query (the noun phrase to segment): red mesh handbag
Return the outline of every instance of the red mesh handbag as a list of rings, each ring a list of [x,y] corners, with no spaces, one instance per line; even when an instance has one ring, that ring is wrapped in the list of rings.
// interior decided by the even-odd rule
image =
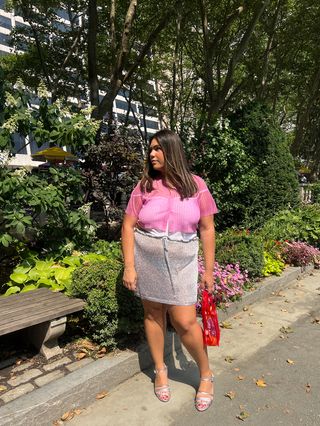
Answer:
[[[203,290],[202,295],[202,302],[201,309],[203,325],[203,340],[205,345],[210,346],[219,346],[220,338],[220,331],[217,313],[215,303],[212,296],[207,290]]]

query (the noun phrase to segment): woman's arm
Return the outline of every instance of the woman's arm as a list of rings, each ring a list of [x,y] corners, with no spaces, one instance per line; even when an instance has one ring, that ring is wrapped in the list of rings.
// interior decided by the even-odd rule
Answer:
[[[209,292],[212,292],[214,288],[214,279],[213,275],[215,258],[215,229],[214,224],[213,215],[201,217],[199,224],[200,237],[202,244],[204,259],[205,270],[201,278],[200,286],[202,289],[206,287]]]
[[[135,217],[125,214],[122,226],[121,238],[122,246],[122,250],[124,262],[124,268],[123,283],[128,289],[133,291],[136,290],[137,275],[136,273],[134,261],[134,230],[137,220]]]

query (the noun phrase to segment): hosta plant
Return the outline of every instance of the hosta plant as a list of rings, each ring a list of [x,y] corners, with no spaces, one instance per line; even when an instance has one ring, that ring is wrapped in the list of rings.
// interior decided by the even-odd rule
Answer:
[[[8,288],[4,295],[5,297],[15,293],[31,291],[32,290],[43,287],[51,289],[53,291],[63,291],[69,293],[73,272],[79,267],[84,264],[89,264],[106,260],[106,257],[100,254],[89,253],[87,254],[79,254],[72,256],[68,256],[59,261],[56,261],[52,259],[41,260],[35,257],[30,257],[26,259],[15,268],[10,276],[10,280],[7,284]]]

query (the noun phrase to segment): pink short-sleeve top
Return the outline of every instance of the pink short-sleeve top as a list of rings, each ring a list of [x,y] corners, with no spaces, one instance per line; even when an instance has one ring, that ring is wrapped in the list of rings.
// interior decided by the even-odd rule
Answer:
[[[216,204],[203,179],[198,176],[193,175],[198,187],[197,193],[192,197],[181,200],[179,193],[175,190],[164,185],[162,179],[155,179],[153,182],[153,189],[150,193],[141,191],[140,181],[136,186],[132,192],[125,212],[129,215],[137,218],[137,223],[139,227],[145,230],[155,230],[168,233],[195,233],[197,229],[200,218],[211,215],[216,214],[218,211]]]

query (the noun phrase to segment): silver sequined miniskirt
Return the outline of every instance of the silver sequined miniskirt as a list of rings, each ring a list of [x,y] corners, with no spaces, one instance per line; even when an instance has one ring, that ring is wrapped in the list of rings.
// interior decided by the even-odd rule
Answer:
[[[156,237],[135,231],[135,265],[137,273],[137,288],[136,295],[140,298],[165,304],[176,305],[192,305],[196,303],[197,299],[198,265],[198,237],[188,242],[177,241],[173,241],[165,237]]]

